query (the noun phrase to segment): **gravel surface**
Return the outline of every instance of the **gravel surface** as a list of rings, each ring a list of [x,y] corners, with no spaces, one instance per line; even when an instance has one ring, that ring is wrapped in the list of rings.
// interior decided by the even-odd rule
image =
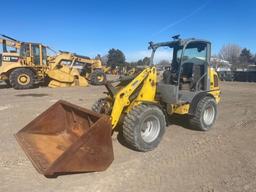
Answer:
[[[77,87],[52,89],[48,88],[41,88],[29,90],[21,90],[7,89],[4,85],[0,85],[0,119],[1,123],[0,142],[0,191],[5,192],[26,192],[30,191],[37,192],[81,192],[134,191],[144,191],[209,192],[223,191],[227,192],[256,191],[256,83],[221,82],[222,95],[221,102],[218,107],[219,113],[216,123],[210,132],[201,132],[192,130],[184,124],[182,119],[175,120],[172,125],[169,125],[162,141],[158,148],[150,152],[144,153],[132,151],[120,143],[114,133],[113,140],[115,158],[114,162],[105,172],[64,175],[51,179],[45,177],[36,171],[17,143],[13,135],[38,115],[58,100],[62,99],[84,107],[89,108],[99,98],[103,96],[104,87],[91,86],[86,88]]]

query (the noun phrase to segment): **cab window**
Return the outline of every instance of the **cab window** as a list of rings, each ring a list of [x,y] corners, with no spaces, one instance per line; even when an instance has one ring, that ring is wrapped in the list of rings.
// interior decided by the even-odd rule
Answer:
[[[205,43],[190,43],[186,48],[183,55],[182,60],[182,62],[189,62],[191,60],[197,59],[203,61],[207,61],[207,54],[206,56],[207,50],[206,52],[207,47]]]
[[[47,63],[47,52],[46,47],[43,47],[42,45],[42,61],[43,63],[41,64],[46,65]]]
[[[30,55],[29,44],[23,44],[21,47],[20,51],[20,55],[23,57],[29,57]]]
[[[33,59],[33,63],[36,65],[40,65],[40,52],[39,45],[33,44],[35,45],[32,45]]]

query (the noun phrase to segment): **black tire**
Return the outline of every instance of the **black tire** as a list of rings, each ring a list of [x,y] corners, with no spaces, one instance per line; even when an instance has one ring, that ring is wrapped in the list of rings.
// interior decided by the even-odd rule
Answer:
[[[106,98],[101,98],[97,100],[93,105],[91,109],[93,109],[91,110],[97,113],[103,114],[110,115],[111,111],[111,102]]]
[[[35,80],[35,76],[33,72],[29,69],[23,68],[19,68],[12,71],[9,76],[9,80],[11,85],[14,89],[30,89],[34,87]],[[20,79],[22,78],[26,80],[24,80]]]
[[[139,151],[144,151],[144,152],[152,150],[157,147],[161,140],[165,132],[166,124],[165,116],[159,107],[152,105],[141,104],[133,108],[124,118],[123,128],[122,131],[123,137],[126,142],[131,148],[136,150]],[[147,136],[145,133],[148,129],[149,134]],[[147,125],[146,131],[145,129],[144,125]],[[152,123],[154,119],[155,123]],[[156,127],[158,128],[153,128]],[[144,132],[143,131],[144,128]]]
[[[9,80],[5,80],[5,82],[7,86],[7,87],[11,87],[10,81]]]
[[[202,131],[208,131],[213,125],[216,119],[217,113],[217,107],[215,99],[211,97],[204,97],[198,102],[196,110],[194,115],[190,120],[190,124],[192,128]]]
[[[102,70],[96,69],[98,70],[93,71],[90,76],[90,83],[93,85],[103,85],[106,81],[106,75]]]

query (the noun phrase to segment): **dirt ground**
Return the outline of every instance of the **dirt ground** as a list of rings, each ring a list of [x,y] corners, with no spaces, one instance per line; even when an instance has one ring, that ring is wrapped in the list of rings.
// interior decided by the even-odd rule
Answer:
[[[26,192],[30,191],[37,192],[99,192],[140,191],[211,192],[222,191],[229,192],[256,191],[256,83],[221,82],[222,96],[218,116],[215,126],[208,132],[201,132],[184,128],[181,123],[168,126],[164,137],[158,148],[151,152],[143,153],[133,151],[124,146],[113,136],[115,159],[113,163],[105,172],[65,175],[50,179],[38,174],[14,138],[14,134],[29,122],[59,99],[63,99],[88,108],[100,97],[103,96],[104,87],[91,86],[86,88],[62,88],[56,89],[42,88],[20,91],[12,89],[6,89],[3,85],[0,91],[0,119],[1,123],[0,132],[0,192]]]

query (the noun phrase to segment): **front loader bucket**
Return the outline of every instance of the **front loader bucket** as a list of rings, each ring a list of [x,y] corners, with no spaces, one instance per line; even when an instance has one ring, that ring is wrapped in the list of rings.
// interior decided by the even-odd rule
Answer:
[[[110,165],[114,158],[112,145],[111,134],[112,129],[110,120],[108,116],[98,114],[89,110],[80,107],[64,101],[59,101],[48,109],[23,128],[15,135],[17,140],[39,173],[43,174],[46,176],[52,176],[65,173],[84,172],[103,171]]]

